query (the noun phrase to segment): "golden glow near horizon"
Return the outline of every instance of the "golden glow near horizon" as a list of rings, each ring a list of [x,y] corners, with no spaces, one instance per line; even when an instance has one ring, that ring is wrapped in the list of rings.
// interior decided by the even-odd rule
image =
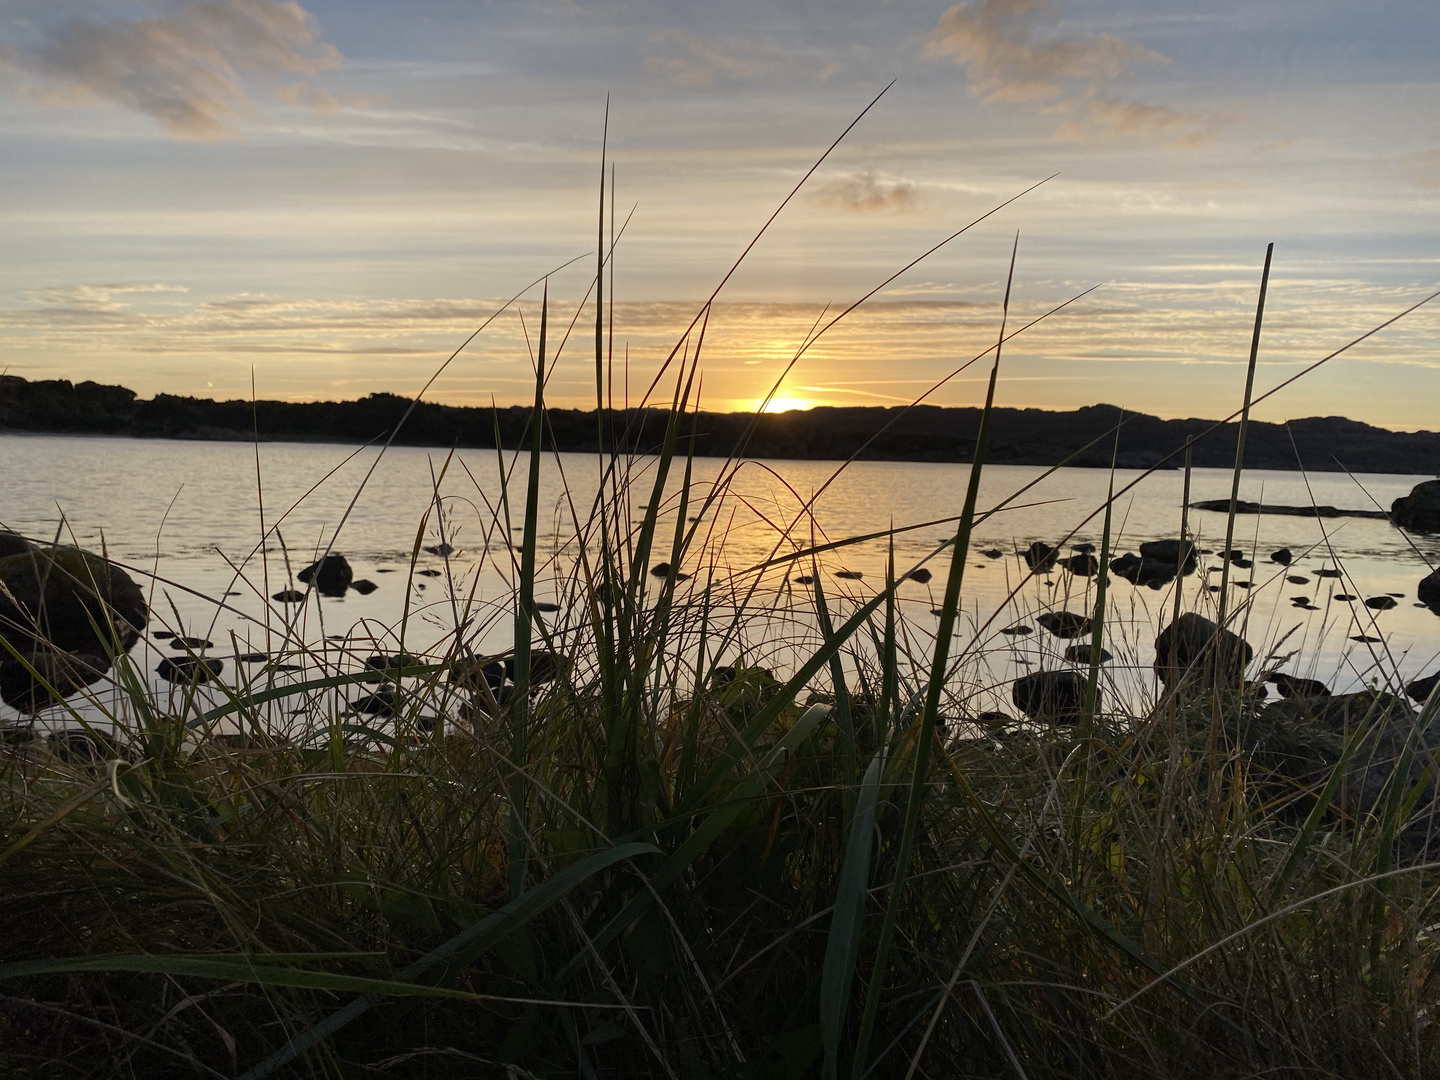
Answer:
[[[819,403],[809,398],[778,396],[770,399],[768,403],[763,403],[763,413],[781,413],[796,410],[809,410]],[[756,409],[762,408],[762,401],[756,401],[752,407]]]
[[[660,369],[711,297],[699,381],[703,407],[753,407],[780,377],[787,382],[767,410],[910,402],[958,370],[929,403],[973,406],[983,398],[987,361],[963,367],[995,343],[1012,245],[1020,232],[1010,318],[996,402],[1056,410],[1105,402],[1152,415],[1222,417],[1239,406],[1265,243],[1276,242],[1255,390],[1258,394],[1400,312],[1440,286],[1440,51],[1440,6],[1432,0],[1393,0],[1378,23],[1365,5],[1251,5],[1240,20],[1229,8],[1150,0],[943,3],[936,7],[833,0],[822,19],[792,0],[757,6],[639,3],[355,5],[336,0],[206,0],[213,18],[192,18],[186,0],[5,0],[0,17],[0,131],[11,166],[0,171],[0,370],[30,379],[94,380],[139,391],[231,398],[260,398],[352,400],[378,391],[411,396],[526,282],[548,281],[552,338],[567,341],[551,370],[547,399],[560,408],[594,407],[593,298],[596,194],[607,91],[618,244],[603,294],[614,301],[615,400],[636,403]],[[1440,302],[1374,336],[1258,407],[1261,420],[1336,414],[1394,428],[1432,428],[1440,387]],[[539,286],[481,331],[426,393],[433,402],[504,406],[531,400]],[[900,79],[793,195],[793,185],[896,73]]]

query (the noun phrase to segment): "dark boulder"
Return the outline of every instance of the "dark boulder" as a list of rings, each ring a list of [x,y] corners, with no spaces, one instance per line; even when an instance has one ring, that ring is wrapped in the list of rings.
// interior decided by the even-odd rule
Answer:
[[[834,572],[836,578],[847,580],[859,580],[863,579],[863,572],[846,569],[842,569]]]
[[[1017,624],[1003,629],[999,632],[1009,636],[1023,636],[1033,633],[1033,628],[1027,625],[1021,624]]]
[[[1083,553],[1061,560],[1060,565],[1074,575],[1088,577],[1093,576],[1099,571],[1099,561],[1093,554]]]
[[[1195,571],[1197,560],[1196,548],[1188,541],[1183,543],[1177,539],[1166,539],[1142,543],[1139,548],[1140,558],[1171,564],[1179,568],[1179,572],[1187,576]]]
[[[1029,718],[1060,723],[1075,723],[1083,716],[1087,678],[1074,670],[1058,670],[1037,672],[1017,678],[1012,685],[1012,699],[1017,708]]]
[[[1440,614],[1440,570],[1434,570],[1418,583],[1416,595],[1418,601]]]
[[[190,657],[164,657],[156,668],[156,673],[164,680],[173,684],[203,684],[220,675],[224,665],[221,660]]]
[[[1354,820],[1383,811],[1391,777],[1402,761],[1409,762],[1399,793],[1402,798],[1422,788],[1401,840],[1411,852],[1432,845],[1436,813],[1435,782],[1429,764],[1440,745],[1440,718],[1419,733],[1419,746],[1407,745],[1415,734],[1416,712],[1400,697],[1373,691],[1326,697],[1291,698],[1266,705],[1248,717],[1241,734],[1255,772],[1269,772],[1268,786],[1276,797],[1303,794],[1313,798],[1342,758],[1347,737],[1360,730],[1359,742],[1346,764],[1333,798],[1341,812]]]
[[[1034,541],[1022,555],[1028,567],[1033,571],[1039,573],[1046,573],[1053,569],[1057,563],[1059,556],[1059,550],[1041,541]]]
[[[1310,583],[1310,579],[1308,577],[1301,575],[1287,575],[1285,579],[1289,584],[1302,585]]]
[[[498,660],[475,659],[458,662],[450,669],[449,682],[461,685],[472,693],[479,692],[481,685],[485,686],[493,694],[499,691],[505,682],[506,674],[504,665]]]
[[[1413,681],[1406,686],[1406,694],[1413,700],[1422,705],[1427,701],[1431,694],[1440,683],[1440,670],[1433,674]]]
[[[1271,561],[1282,566],[1290,566],[1293,562],[1293,554],[1289,548],[1282,548],[1270,554]]]
[[[1322,568],[1314,571],[1314,576],[1321,578],[1326,578],[1337,579],[1343,576],[1341,570],[1334,568]]]
[[[1092,620],[1088,617],[1068,611],[1042,613],[1036,617],[1036,622],[1056,637],[1071,639],[1090,633],[1092,629]]]
[[[933,576],[932,571],[925,567],[921,567],[906,573],[905,578],[920,584],[927,584],[932,580]]]
[[[353,570],[343,555],[331,553],[326,555],[319,561],[301,571],[297,576],[301,582],[312,583],[321,594],[328,597],[343,597],[353,581]]]
[[[1409,495],[1393,501],[1390,516],[1396,525],[1410,530],[1430,532],[1440,532],[1440,480],[1430,480],[1415,486]]]
[[[387,689],[363,696],[350,703],[355,712],[366,714],[387,717],[395,715],[396,697],[393,691]]]
[[[351,582],[350,588],[362,595],[368,595],[377,590],[378,586],[367,579],[358,579]]]
[[[1066,660],[1083,665],[1089,665],[1095,654],[1090,643],[1077,644],[1066,648],[1063,655]],[[1113,659],[1112,653],[1102,647],[1099,653],[1099,660],[1101,664],[1107,663]]]
[[[365,660],[365,665],[368,669],[381,671],[396,670],[417,665],[419,661],[409,654],[401,652],[396,654],[376,654],[369,657]]]
[[[106,559],[73,547],[45,547],[27,544],[23,550],[0,559],[0,635],[20,654],[51,650],[105,656],[132,648],[147,623],[148,613],[142,590],[129,575]]]
[[[30,543],[22,537],[12,531],[0,529],[0,559],[15,555],[28,553],[31,549]]]
[[[987,558],[992,560],[1001,558],[1003,555],[1003,550],[996,548],[989,549],[981,549],[980,554]]]
[[[197,637],[177,636],[172,637],[169,647],[177,649],[185,648],[192,649],[205,649],[213,647],[213,642],[207,639]]]
[[[8,655],[0,664],[0,700],[23,713],[33,713],[101,680],[109,669],[109,659],[94,654],[62,652],[44,649],[25,655],[26,663]]]
[[[1326,697],[1331,696],[1331,691],[1324,683],[1317,680],[1299,678],[1276,671],[1267,677],[1267,681],[1275,685],[1280,696],[1284,698]]]
[[[1196,613],[1185,613],[1163,630],[1155,640],[1155,668],[1162,682],[1168,687],[1174,674],[1191,677],[1202,684],[1239,685],[1246,667],[1253,657],[1253,649],[1244,639]]]
[[[291,589],[287,589],[276,593],[272,597],[273,600],[284,603],[303,603],[306,598],[306,594],[297,590]]]
[[[568,674],[570,667],[569,658],[549,650],[532,650],[530,657],[530,667],[529,682],[533,685],[562,679]],[[515,660],[513,656],[505,658],[504,664],[507,677],[514,681],[515,675]]]
[[[456,549],[448,543],[443,542],[438,544],[424,547],[424,551],[431,554],[442,557],[446,557],[454,553]]]
[[[1130,552],[1110,562],[1110,570],[1118,576],[1134,585],[1158,588],[1176,579],[1179,573],[1179,567],[1173,562],[1142,558]]]
[[[1398,606],[1397,600],[1387,595],[1381,595],[1369,598],[1365,601],[1365,605],[1372,610],[1380,611],[1391,610]]]

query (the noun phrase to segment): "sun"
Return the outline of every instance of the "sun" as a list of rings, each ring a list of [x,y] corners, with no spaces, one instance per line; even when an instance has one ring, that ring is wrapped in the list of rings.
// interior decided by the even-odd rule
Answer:
[[[768,413],[780,413],[795,410],[806,410],[812,408],[816,405],[815,401],[807,398],[785,397],[775,397],[763,404],[763,412]]]

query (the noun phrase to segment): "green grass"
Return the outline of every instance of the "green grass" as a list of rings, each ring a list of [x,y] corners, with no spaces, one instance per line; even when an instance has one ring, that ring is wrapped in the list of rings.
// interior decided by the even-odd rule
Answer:
[[[492,615],[455,579],[449,633],[410,667],[383,675],[313,653],[316,678],[226,683],[218,710],[153,696],[123,655],[115,674],[129,695],[114,721],[132,752],[91,763],[8,743],[0,760],[0,1073],[19,1076],[131,1075],[860,1077],[1431,1077],[1440,1069],[1436,970],[1440,874],[1397,838],[1425,794],[1394,782],[1370,814],[1347,816],[1331,805],[1360,728],[1327,778],[1303,788],[1269,774],[1231,737],[1254,711],[1235,687],[1190,683],[1153,701],[1096,701],[1094,664],[1081,724],[1013,726],[997,739],[963,723],[982,708],[969,650],[951,651],[984,456],[984,428],[953,538],[930,557],[948,568],[937,636],[908,623],[895,597],[908,567],[894,564],[879,589],[827,596],[821,580],[786,594],[778,583],[837,547],[797,516],[762,570],[727,571],[724,512],[739,455],[714,486],[692,484],[688,418],[697,406],[708,304],[655,379],[670,388],[671,414],[650,458],[601,453],[595,503],[566,507],[576,539],[559,560],[538,538],[545,381],[565,340],[546,300],[534,359],[536,408],[526,476],[502,454],[506,493],[484,527],[507,538],[518,502],[523,539],[511,563],[514,689],[506,702],[452,674],[481,662],[472,645]],[[338,697],[380,684],[397,692],[396,717],[377,722],[345,712]],[[612,370],[602,306],[606,249],[592,284],[599,405]],[[469,467],[455,458],[436,478],[436,509],[415,535],[447,538],[441,476]],[[294,706],[312,710],[311,738],[278,737],[275,720]],[[1099,604],[1092,645],[1121,646],[1114,605]],[[539,579],[556,578],[567,604],[553,617],[535,608]],[[989,386],[1001,377],[1002,322]]]

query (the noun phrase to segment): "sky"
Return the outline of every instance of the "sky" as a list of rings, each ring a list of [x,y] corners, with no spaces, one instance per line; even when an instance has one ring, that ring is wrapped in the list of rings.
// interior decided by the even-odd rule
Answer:
[[[643,0],[307,0],[0,0],[0,370],[26,377],[117,382],[141,392],[288,399],[352,398],[379,391],[413,395],[506,300],[549,275],[550,355],[573,321],[548,384],[551,405],[594,407],[594,286],[603,139],[606,146],[606,249],[612,228],[614,397],[634,403],[746,246],[836,138],[883,92],[767,229],[714,300],[701,353],[702,407],[752,410],[773,391],[772,408],[912,402],[996,341],[1012,248],[1011,330],[1094,288],[1007,342],[997,403],[1059,410],[1102,402],[1167,417],[1229,415],[1240,403],[1266,244],[1275,245],[1255,386],[1262,393],[1440,288],[1440,5],[1431,0],[1145,0],[650,2]],[[1440,299],[1260,404],[1260,419],[1339,414],[1395,429],[1440,428]],[[508,405],[530,400],[541,299],[540,285],[484,327],[427,392],[443,403]],[[929,394],[934,405],[978,405],[987,371],[977,363]],[[796,356],[810,334],[936,245],[980,217],[984,219],[888,283]]]

